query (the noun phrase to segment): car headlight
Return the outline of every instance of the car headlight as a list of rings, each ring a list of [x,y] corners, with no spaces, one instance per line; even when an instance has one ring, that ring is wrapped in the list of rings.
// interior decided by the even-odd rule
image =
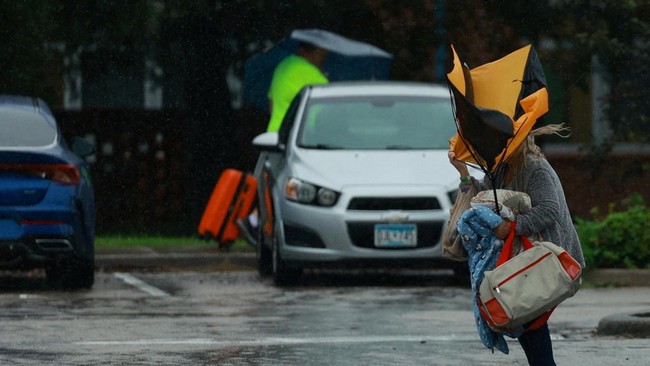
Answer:
[[[316,187],[309,183],[307,183],[295,178],[289,178],[285,185],[285,195],[288,199],[299,202],[304,203],[309,203],[313,201],[316,197]]]
[[[333,191],[329,189],[325,188],[320,188],[318,191],[317,200],[320,205],[330,207],[328,206],[333,206],[336,202],[337,198],[337,194]]]
[[[285,197],[289,200],[305,204],[309,204],[323,206],[327,207],[332,206],[335,204],[338,198],[339,194],[333,190],[317,186],[293,177],[288,179],[285,184]]]

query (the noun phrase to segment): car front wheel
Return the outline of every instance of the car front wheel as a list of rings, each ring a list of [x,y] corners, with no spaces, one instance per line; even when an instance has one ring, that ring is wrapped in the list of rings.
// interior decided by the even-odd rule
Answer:
[[[258,225],[257,238],[258,236],[257,245],[257,257],[258,271],[261,277],[266,277],[273,273],[273,264],[272,251],[268,247],[265,240],[265,236],[263,232],[263,224]]]
[[[302,276],[302,268],[288,266],[285,261],[281,258],[281,254],[280,252],[277,238],[274,238],[273,243],[272,261],[272,265],[273,279],[275,284],[279,286],[292,285],[298,282]]]
[[[471,287],[471,274],[467,262],[458,262],[460,263],[455,263],[453,267],[454,275],[457,284],[464,287]]]

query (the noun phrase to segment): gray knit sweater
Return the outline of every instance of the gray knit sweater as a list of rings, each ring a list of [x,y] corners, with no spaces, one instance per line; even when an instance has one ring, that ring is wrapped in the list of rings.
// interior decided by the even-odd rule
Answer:
[[[508,185],[504,189],[514,190],[527,193],[530,197],[532,206],[530,210],[517,216],[516,234],[530,236],[537,233],[541,235],[542,240],[552,242],[562,247],[584,267],[586,266],[580,242],[572,221],[560,180],[556,173],[546,159],[528,155],[525,169],[521,169],[518,176]],[[480,185],[480,189],[491,189],[492,185],[488,178],[484,178]]]

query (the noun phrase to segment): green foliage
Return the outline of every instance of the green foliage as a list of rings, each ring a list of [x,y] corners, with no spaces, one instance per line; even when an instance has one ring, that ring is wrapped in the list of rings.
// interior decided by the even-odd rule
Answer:
[[[582,64],[589,66],[591,56],[597,56],[600,66],[594,66],[604,68],[611,93],[602,101],[614,133],[612,137],[615,141],[638,142],[648,142],[647,132],[650,125],[650,105],[647,101],[649,93],[646,87],[650,78],[650,49],[647,45],[647,40],[650,35],[650,24],[648,15],[650,11],[650,2],[635,0],[620,1],[616,0],[598,0],[592,1],[579,0],[554,2],[552,6],[556,12],[553,19],[563,25],[556,35],[558,40],[572,44],[576,48],[582,50]]]
[[[120,235],[100,235],[95,238],[95,244],[97,248],[111,248],[134,247],[174,247],[207,245],[209,241],[194,237],[170,236],[142,236],[128,235],[124,236]]]
[[[211,240],[207,240],[191,236],[172,236],[116,235],[104,235],[96,237],[95,242],[96,248],[99,250],[119,249],[124,250],[141,248],[146,247],[161,251],[170,250],[190,251],[197,250],[219,250],[225,252],[239,253],[242,252],[254,252],[255,248],[243,240],[238,240],[234,242],[229,246],[225,248],[220,248],[217,242]]]
[[[48,102],[63,98],[58,94],[57,87],[60,82],[56,77],[60,76],[63,63],[57,56],[56,48],[58,39],[54,37],[56,26],[56,21],[52,15],[57,8],[53,2],[35,0],[13,1],[2,0],[0,4],[0,42],[2,49],[0,57],[0,92],[4,94],[35,95],[41,97]]]
[[[646,206],[640,194],[636,194],[616,204],[610,205],[610,213],[601,220],[589,220],[578,218],[576,222],[576,228],[583,246],[584,253],[588,266],[599,268],[650,268],[650,208]]]

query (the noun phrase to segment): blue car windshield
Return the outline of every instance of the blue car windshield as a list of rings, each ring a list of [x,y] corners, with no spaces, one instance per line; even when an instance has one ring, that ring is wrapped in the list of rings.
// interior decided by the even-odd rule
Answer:
[[[303,148],[326,149],[394,149],[398,150],[409,149],[448,149],[449,139],[457,132],[449,98],[431,97],[364,96],[351,98],[326,98],[312,99],[303,116],[297,144]]]
[[[55,142],[57,130],[41,115],[30,111],[16,109],[0,109],[0,147],[36,147],[47,146]]]

